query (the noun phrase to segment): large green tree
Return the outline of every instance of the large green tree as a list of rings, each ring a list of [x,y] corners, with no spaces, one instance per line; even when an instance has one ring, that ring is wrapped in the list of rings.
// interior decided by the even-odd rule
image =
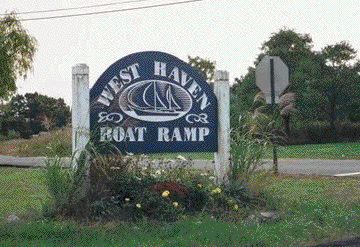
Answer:
[[[336,140],[336,136],[335,121],[349,116],[349,112],[347,110],[350,105],[360,104],[359,97],[358,98],[359,83],[358,66],[353,66],[349,63],[356,58],[356,51],[347,41],[342,41],[333,45],[328,45],[321,50],[321,54],[325,60],[326,63],[326,67],[324,75],[319,81],[316,86],[327,97],[328,105],[325,111],[328,113],[331,126],[331,130]]]
[[[235,79],[236,84],[232,88],[232,100],[235,104],[233,115],[239,115],[241,111],[252,110],[257,107],[253,102],[255,95],[261,90],[256,86],[255,68],[259,63],[263,57],[267,55],[272,56],[277,56],[281,58],[289,68],[289,80],[290,84],[287,91],[296,92],[302,92],[307,86],[307,82],[314,82],[321,70],[321,57],[312,51],[312,38],[307,34],[300,34],[290,29],[285,28],[280,30],[276,33],[273,33],[268,40],[262,43],[261,52],[254,61],[254,67],[249,67],[247,75]]]
[[[17,91],[16,82],[17,78],[26,78],[29,71],[31,71],[35,54],[37,50],[37,40],[29,34],[18,19],[15,12],[11,12],[0,19],[0,101],[9,99]]]
[[[252,103],[256,93],[260,91],[256,85],[256,80],[254,70],[263,57],[267,55],[274,56],[279,56],[287,65],[289,69],[289,86],[285,92],[294,92],[297,111],[296,118],[293,124],[299,125],[303,121],[310,121],[314,120],[327,121],[331,123],[332,133],[336,132],[335,125],[335,120],[343,120],[347,118],[357,122],[360,117],[360,113],[356,114],[360,108],[360,101],[358,95],[360,84],[360,62],[352,63],[356,56],[356,52],[348,42],[342,41],[333,45],[329,45],[320,51],[313,51],[312,39],[309,34],[302,34],[290,29],[284,28],[277,32],[272,34],[269,39],[262,44],[260,53],[255,60],[254,67],[250,67],[247,74],[236,80],[237,84],[232,87],[232,102],[237,102],[237,112],[248,110],[257,106]]]
[[[41,130],[40,126],[45,119],[49,119],[48,123],[50,128],[56,128],[64,126],[69,122],[70,118],[70,107],[66,105],[62,98],[57,99],[40,94],[36,93],[28,93],[24,95],[18,95],[14,96],[8,104],[7,109],[5,112],[5,120],[9,123],[13,122],[15,126],[15,131],[21,132],[21,129],[16,129],[16,126],[23,126],[27,118],[30,123],[30,127],[35,133]],[[12,124],[8,124],[9,126]]]

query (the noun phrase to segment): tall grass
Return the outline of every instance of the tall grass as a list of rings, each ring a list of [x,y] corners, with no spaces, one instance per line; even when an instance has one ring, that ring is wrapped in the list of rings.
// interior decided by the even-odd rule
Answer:
[[[54,151],[52,144],[48,146],[50,153],[45,161],[46,167],[44,170],[46,184],[51,195],[51,199],[47,203],[43,205],[43,214],[48,217],[63,216],[87,217],[87,205],[86,198],[89,188],[89,168],[88,164],[90,155],[89,151],[90,149],[88,144],[82,152],[77,151],[72,155],[71,164],[76,166],[69,169],[62,168],[61,158],[58,156],[56,148]]]
[[[260,168],[263,163],[262,159],[269,147],[281,140],[281,137],[276,135],[275,128],[276,119],[273,117],[272,118],[261,112],[261,108],[257,108],[253,113],[249,112],[245,112],[240,115],[238,123],[231,131],[231,140],[230,163],[230,168],[228,176],[229,176],[230,180],[235,181],[241,179],[248,179],[254,172]]]
[[[61,129],[56,131],[47,133],[48,134],[30,139],[14,139],[3,141],[0,146],[0,154],[4,155],[26,157],[35,157],[51,155],[46,153],[47,149],[46,148],[47,146],[52,145],[54,150],[59,157],[71,157],[71,144],[72,146],[71,137],[71,129]]]

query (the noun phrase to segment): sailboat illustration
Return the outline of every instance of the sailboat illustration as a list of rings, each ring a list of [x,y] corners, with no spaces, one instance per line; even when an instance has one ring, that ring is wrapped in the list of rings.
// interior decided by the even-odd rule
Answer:
[[[159,89],[156,81],[152,81],[146,85],[142,93],[142,97],[135,97],[134,94],[138,93],[139,88],[134,88],[129,92],[128,96],[129,108],[136,112],[137,115],[142,116],[140,115],[147,116],[145,115],[158,116],[175,116],[180,114],[183,112],[182,109],[176,101],[172,93],[171,87],[169,84],[166,90],[165,95],[158,92]],[[135,98],[139,99],[134,102],[134,101]]]

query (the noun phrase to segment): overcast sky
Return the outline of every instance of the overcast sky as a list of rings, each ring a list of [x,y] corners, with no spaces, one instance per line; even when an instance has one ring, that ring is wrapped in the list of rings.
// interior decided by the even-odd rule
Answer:
[[[248,0],[244,1],[228,0],[206,0],[184,4],[69,18],[23,21],[24,26],[38,41],[39,45],[34,64],[34,70],[25,81],[17,80],[18,93],[35,92],[57,98],[62,97],[71,107],[71,68],[78,63],[86,63],[90,68],[90,88],[108,67],[122,57],[136,52],[153,50],[169,53],[187,62],[187,56],[199,56],[216,62],[216,68],[230,72],[230,80],[245,75],[249,66],[253,66],[254,59],[260,52],[261,44],[274,33],[285,27],[292,29],[299,33],[308,33],[314,40],[314,50],[319,50],[326,45],[346,40],[358,51],[360,50],[359,40],[360,36],[359,26],[360,10],[359,0],[312,0],[274,0],[270,1]],[[14,10],[19,13],[23,12],[77,7],[126,1],[122,0],[91,1],[87,0],[72,0],[64,1],[0,0],[0,14]],[[21,19],[25,19],[133,8],[186,1],[184,0],[143,0],[135,2],[83,9],[44,13],[19,15]]]

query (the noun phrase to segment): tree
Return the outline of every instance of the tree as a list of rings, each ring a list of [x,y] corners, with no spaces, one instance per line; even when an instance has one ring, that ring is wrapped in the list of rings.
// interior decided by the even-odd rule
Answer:
[[[359,84],[357,71],[358,67],[349,65],[350,61],[356,58],[356,51],[347,41],[342,41],[333,45],[328,45],[322,49],[321,54],[326,62],[326,73],[317,87],[328,97],[328,106],[327,110],[330,120],[331,130],[333,135],[333,139],[337,140],[337,132],[335,126],[335,122],[337,118],[337,112],[345,111],[344,107],[348,105],[350,99],[358,98],[358,95],[353,95],[354,91],[358,88]]]
[[[15,127],[15,131],[22,132],[21,128],[26,122],[26,118],[30,123],[32,133],[36,133],[41,130],[45,130],[49,128],[49,127],[56,128],[64,126],[69,122],[70,116],[70,107],[66,105],[62,98],[57,99],[40,94],[36,93],[28,93],[24,95],[17,95],[8,103],[8,107],[5,113],[6,118],[8,122],[12,122],[14,126],[18,126],[18,128]]]
[[[14,11],[0,19],[0,100],[7,100],[17,91],[16,82],[17,78],[22,78],[26,79],[28,73],[32,68],[34,56],[37,50],[37,42],[35,38],[29,35],[27,31],[23,28]]]
[[[190,56],[188,56],[190,66],[194,67],[203,77],[205,81],[206,81],[209,83],[212,81],[214,72],[215,72],[215,67],[216,63],[215,61],[211,61],[208,59],[204,59],[197,56],[194,58]]]
[[[333,69],[338,70],[342,68],[347,65],[347,63],[355,58],[356,58],[356,54],[357,52],[349,43],[345,41],[340,41],[342,42],[337,43],[334,45],[328,45],[324,48],[322,49],[321,54],[330,65]]]

